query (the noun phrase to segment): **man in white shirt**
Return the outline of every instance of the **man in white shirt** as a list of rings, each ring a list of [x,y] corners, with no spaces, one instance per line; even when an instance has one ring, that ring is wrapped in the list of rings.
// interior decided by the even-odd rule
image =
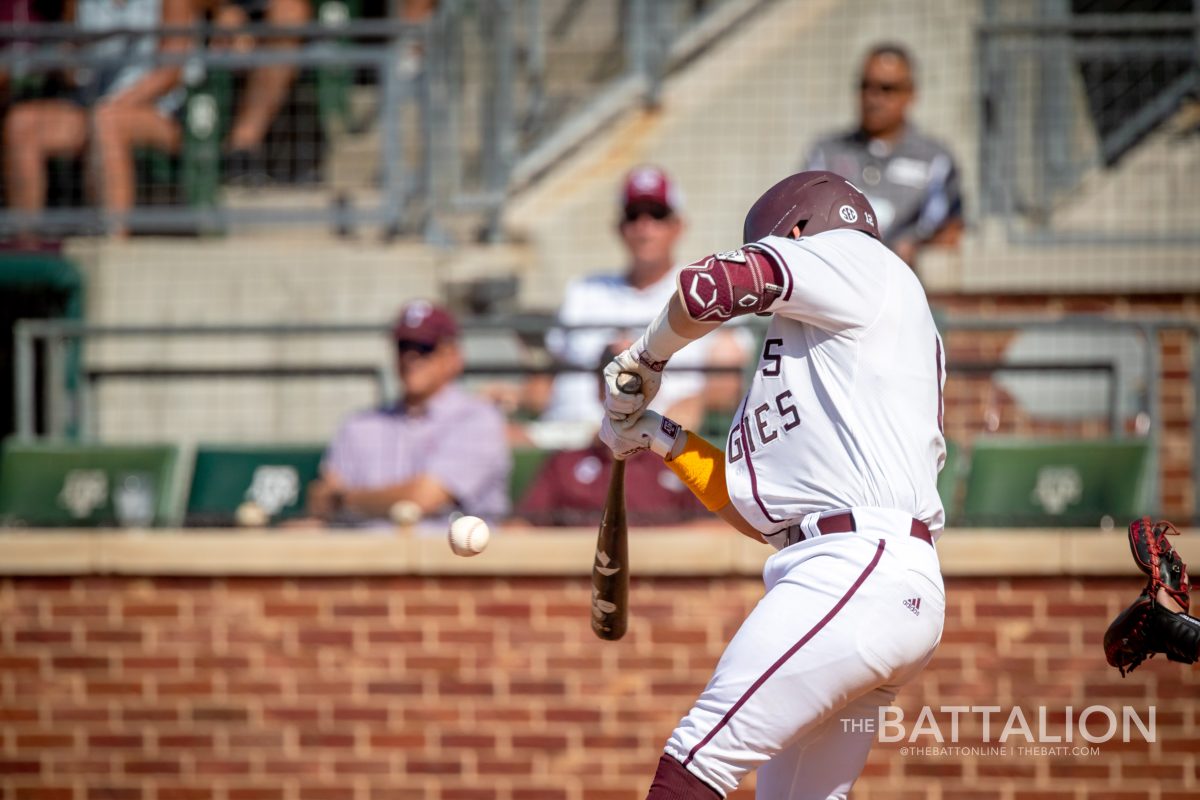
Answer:
[[[547,347],[562,363],[588,371],[561,374],[554,382],[550,402],[543,416],[545,420],[594,423],[603,413],[595,391],[594,366],[610,341],[635,336],[659,311],[674,291],[679,268],[674,251],[685,226],[681,216],[684,198],[675,181],[659,166],[638,166],[627,175],[621,190],[618,232],[630,259],[621,274],[596,274],[568,284],[558,318],[563,326],[610,324],[615,327],[550,331]],[[688,346],[671,360],[677,373],[656,400],[654,408],[689,422],[698,417],[698,409],[685,409],[680,404],[702,393],[703,374],[677,370],[704,365],[710,342],[702,341]]]

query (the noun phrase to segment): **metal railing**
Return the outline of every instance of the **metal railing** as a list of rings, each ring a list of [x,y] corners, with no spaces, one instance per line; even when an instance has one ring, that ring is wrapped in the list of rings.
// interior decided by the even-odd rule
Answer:
[[[1070,3],[1048,0],[1033,19],[1002,18],[998,10],[1012,10],[991,1],[988,16],[977,28],[977,68],[979,88],[979,164],[982,213],[1002,218],[1011,241],[1056,244],[1106,242],[1157,245],[1200,243],[1200,208],[1185,191],[1156,180],[1135,184],[1126,214],[1136,216],[1140,201],[1162,199],[1162,209],[1190,209],[1165,225],[1161,213],[1149,212],[1146,217],[1114,226],[1101,219],[1069,225],[1060,224],[1064,212],[1097,177],[1120,169],[1122,159],[1190,101],[1200,103],[1200,4],[1192,14],[1072,14]],[[1160,170],[1169,176],[1173,165],[1164,162]]]
[[[1164,424],[1159,410],[1163,401],[1161,335],[1181,331],[1189,337],[1192,356],[1190,391],[1200,397],[1200,324],[1193,321],[1164,319],[1150,321],[1080,316],[1064,317],[945,318],[941,324],[949,353],[967,351],[989,336],[1008,336],[1000,358],[994,350],[948,360],[946,435],[964,444],[973,436],[1001,432],[1054,436],[1144,437],[1149,445],[1147,496],[1161,503],[1160,479]],[[295,345],[296,340],[384,341],[389,327],[383,324],[190,326],[176,327],[117,326],[101,327],[65,320],[25,320],[15,330],[15,382],[18,437],[37,438],[37,419],[45,420],[45,434],[54,439],[74,430],[86,439],[94,435],[97,385],[112,380],[158,383],[185,380],[204,382],[216,378],[273,382],[283,378],[331,378],[346,381],[368,378],[376,388],[376,398],[393,391],[388,361],[353,358],[347,363],[347,346],[338,346],[336,358],[322,357]],[[1023,403],[1033,405],[1013,379],[1037,380],[1044,389],[1047,380],[1085,381],[1090,374],[1100,381],[1074,387],[1097,401],[1070,424],[1045,427],[997,424],[962,403],[982,385],[989,394],[1003,395],[1010,407],[1000,413],[1015,418]],[[289,343],[275,360],[246,355],[243,344],[223,350],[207,344],[198,351],[207,355],[200,364],[183,357],[122,356],[110,350],[97,357],[97,347],[102,341],[149,342],[163,348],[165,341],[188,339],[204,342],[269,340]],[[1094,351],[1024,357],[1010,348],[1011,336],[1040,333],[1059,335],[1128,335],[1134,342],[1133,353],[1102,355]],[[522,379],[534,374],[593,371],[537,357],[469,357],[467,375]],[[496,339],[502,333],[528,341],[540,340],[555,323],[551,317],[534,316],[481,318],[464,322],[464,338]],[[1064,395],[1052,399],[1057,411],[1069,411],[1072,399]],[[39,356],[45,380],[40,409],[37,395]],[[83,358],[72,360],[67,357],[74,343],[83,343]],[[1193,453],[1200,453],[1200,427],[1192,428]],[[1192,469],[1192,487],[1200,498],[1200,470]],[[213,404],[222,390],[221,385],[207,385]],[[706,368],[706,372],[743,372],[740,368]],[[256,405],[243,413],[264,413]],[[171,415],[169,400],[162,412]],[[181,432],[189,421],[179,419]],[[337,415],[353,410],[343,406]]]
[[[48,166],[52,196],[46,208],[28,216],[6,204],[0,211],[0,235],[34,228],[49,234],[101,234],[109,231],[219,233],[246,226],[326,224],[340,233],[375,225],[386,235],[417,232],[436,242],[497,234],[500,210],[513,188],[529,182],[603,126],[613,115],[640,102],[654,104],[666,71],[692,56],[765,0],[607,0],[586,4],[571,0],[440,0],[433,16],[422,24],[321,13],[317,22],[296,26],[253,24],[234,29],[206,26],[86,31],[58,22],[0,29],[0,67],[31,97],[38,97],[37,84],[57,72],[113,68],[130,57],[124,53],[96,52],[92,46],[110,39],[187,37],[193,45],[188,51],[139,56],[149,66],[181,66],[187,97],[179,113],[183,141],[178,153],[139,152],[137,204],[126,214],[107,212],[98,206],[93,190],[102,183],[98,158],[58,159]],[[301,70],[288,98],[297,116],[278,125],[282,138],[298,138],[305,165],[285,164],[276,171],[289,175],[251,188],[227,185],[224,136],[235,113],[238,79],[252,70],[283,65]],[[295,46],[237,52],[211,47],[213,40],[237,33],[262,41],[293,39]],[[588,14],[602,19],[611,31],[591,23]],[[307,169],[302,180],[292,174]]]

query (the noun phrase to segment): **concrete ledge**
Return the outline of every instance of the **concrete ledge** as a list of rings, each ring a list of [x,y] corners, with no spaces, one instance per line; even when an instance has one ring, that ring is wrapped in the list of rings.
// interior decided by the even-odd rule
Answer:
[[[381,533],[342,533],[273,531],[194,530],[134,533],[69,530],[0,533],[0,575],[83,575],[87,574],[224,576],[249,575],[312,576],[341,575],[510,575],[583,576],[589,574],[594,553],[594,529],[536,530],[507,528],[496,535],[487,551],[474,559],[453,556],[442,537]],[[946,576],[1135,575],[1124,531],[962,529],[950,531],[937,545]],[[631,532],[631,562],[634,576],[757,576],[772,549],[725,530],[706,527],[681,530],[637,530]],[[1174,542],[1186,560],[1200,564],[1200,549],[1186,535]]]

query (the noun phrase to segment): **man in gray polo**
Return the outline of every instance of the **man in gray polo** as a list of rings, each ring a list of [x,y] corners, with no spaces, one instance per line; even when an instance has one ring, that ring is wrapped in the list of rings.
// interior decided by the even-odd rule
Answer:
[[[957,246],[963,229],[962,198],[959,173],[953,157],[943,144],[921,132],[907,120],[907,112],[915,96],[914,63],[907,49],[897,44],[880,44],[869,50],[860,73],[859,96],[860,118],[858,128],[818,140],[807,158],[805,170],[828,170],[842,175],[865,193],[878,216],[878,224],[885,244],[912,266],[920,249],[928,245]]]

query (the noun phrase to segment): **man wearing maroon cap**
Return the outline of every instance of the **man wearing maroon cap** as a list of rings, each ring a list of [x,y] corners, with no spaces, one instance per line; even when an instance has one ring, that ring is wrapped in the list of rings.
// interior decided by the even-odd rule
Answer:
[[[309,513],[323,520],[350,523],[385,522],[397,503],[414,504],[425,518],[435,520],[455,510],[492,520],[501,519],[508,511],[507,483],[511,462],[502,414],[489,403],[454,385],[464,366],[458,343],[458,326],[448,311],[425,301],[414,301],[402,308],[393,329],[397,352],[397,373],[403,385],[403,397],[396,406],[356,413],[343,424],[326,452],[321,477],[308,488]]]
[[[535,526],[593,526],[603,513],[614,461],[611,449],[597,437],[584,447],[556,452],[542,465],[515,510],[515,517]],[[625,486],[627,519],[630,524],[638,527],[674,525],[696,520],[706,515],[705,509],[662,460],[648,453],[640,453],[627,459]],[[619,353],[633,343],[627,339],[615,342],[606,347],[601,357],[594,391],[597,397],[603,398],[604,388],[601,370]]]
[[[625,177],[619,197],[620,213],[617,230],[629,258],[626,268],[619,274],[598,274],[572,282],[566,287],[558,321],[565,326],[612,324],[612,328],[570,331],[554,330],[548,337],[548,348],[562,363],[590,371],[608,343],[648,324],[675,290],[678,267],[674,251],[684,227],[682,219],[683,197],[676,183],[659,166],[637,166]],[[592,375],[582,372],[563,374],[556,379],[544,418],[550,420],[594,423],[602,414]],[[692,422],[699,409],[685,410],[680,404],[701,394],[704,379],[700,373],[680,372],[670,384],[669,394],[659,396],[656,408],[671,411]],[[672,363],[673,368],[703,366],[710,343],[702,340],[682,351]]]

